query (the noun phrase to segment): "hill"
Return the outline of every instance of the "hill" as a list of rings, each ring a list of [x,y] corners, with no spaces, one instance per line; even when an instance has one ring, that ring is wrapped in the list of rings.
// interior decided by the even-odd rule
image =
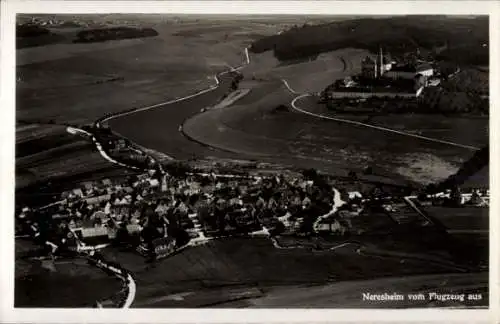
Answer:
[[[347,47],[353,47],[367,49],[376,52],[381,44],[393,55],[398,55],[418,49],[438,54],[441,60],[459,61],[463,64],[480,65],[488,65],[488,59],[489,51],[487,46],[489,37],[488,33],[489,23],[487,17],[479,17],[471,19],[453,17],[453,18],[437,16],[401,16],[403,17],[379,18],[366,18],[344,21],[337,21],[330,23],[318,25],[309,25],[305,24],[301,27],[295,26],[280,34],[262,38],[252,43],[251,50],[255,53],[260,53],[271,50],[278,59],[283,61],[308,57],[313,57],[321,53]]]

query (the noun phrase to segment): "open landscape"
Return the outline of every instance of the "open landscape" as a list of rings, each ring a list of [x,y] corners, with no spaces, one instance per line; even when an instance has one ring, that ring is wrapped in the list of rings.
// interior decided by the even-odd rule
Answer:
[[[16,61],[16,307],[258,307],[332,307],[341,308],[488,307],[489,183],[488,161],[483,154],[489,147],[488,84],[488,17],[354,17],[129,15],[18,15]],[[332,85],[368,82],[372,96],[380,79],[400,74],[388,83],[395,84],[410,72],[382,67],[389,63],[381,48],[397,65],[407,61],[433,66],[423,85],[407,99],[385,95],[373,101],[351,85],[332,90]],[[383,293],[384,289],[406,297],[402,299],[372,300],[362,292]],[[405,109],[424,105],[435,109],[415,112]],[[425,299],[409,300],[407,295],[422,293]],[[367,68],[366,57],[374,57],[375,68]],[[430,297],[433,292],[458,298]],[[43,292],[52,290],[50,299],[43,299]]]

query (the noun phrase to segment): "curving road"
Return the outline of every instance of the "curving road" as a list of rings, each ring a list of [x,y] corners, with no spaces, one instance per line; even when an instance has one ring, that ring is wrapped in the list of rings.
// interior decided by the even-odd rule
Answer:
[[[229,91],[233,78],[228,74],[241,70],[249,63],[248,49],[244,49],[246,61],[238,67],[232,67],[228,70],[213,76],[216,84],[206,89],[181,98],[175,99],[149,106],[137,108],[130,111],[119,113],[99,120],[97,124],[107,123],[117,134],[122,134],[138,143],[147,143],[147,148],[167,154],[176,159],[187,159],[211,156],[215,154],[220,158],[236,158],[237,154],[221,151],[214,152],[213,148],[203,145],[184,136],[182,126],[185,120],[199,113],[201,108],[211,106],[219,102],[220,98]],[[149,129],[145,133],[143,129]]]
[[[215,84],[205,89],[186,96],[170,100],[156,104],[144,107],[136,108],[129,111],[121,112],[104,118],[97,121],[97,124],[105,123],[117,118],[126,116],[144,111],[163,107],[180,102],[194,98],[213,91],[218,89],[223,81],[229,81],[224,79],[225,76],[232,72],[236,72],[240,70],[250,63],[250,60],[247,47],[244,51],[245,55],[246,61],[238,67],[234,67],[228,66],[229,70],[220,73],[213,76]]]
[[[318,118],[338,122],[345,123],[357,126],[369,128],[374,129],[385,132],[388,132],[404,136],[411,137],[431,142],[448,145],[456,147],[463,148],[471,150],[479,150],[480,148],[476,147],[448,141],[438,139],[419,135],[388,128],[375,125],[352,120],[333,117],[315,113],[306,110],[306,108],[301,108],[297,106],[297,102],[304,98],[312,96],[311,94],[300,94],[292,89],[289,85],[286,80],[282,80],[288,90],[293,94],[299,95],[291,101],[291,107],[295,110],[301,113],[306,114]]]

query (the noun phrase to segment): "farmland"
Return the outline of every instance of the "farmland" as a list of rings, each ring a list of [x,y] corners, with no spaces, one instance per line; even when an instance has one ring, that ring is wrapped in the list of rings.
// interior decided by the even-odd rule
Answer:
[[[15,246],[16,259],[15,266],[15,293],[14,300],[16,307],[92,307],[96,300],[109,297],[120,289],[121,283],[117,280],[113,280],[100,270],[90,266],[82,258],[71,262],[60,260],[51,265],[49,260],[32,261],[27,256],[35,248],[29,241],[17,240]],[[89,280],[99,287],[97,291],[93,285],[88,285]]]
[[[230,301],[235,294],[240,294],[251,289],[250,297],[257,297],[279,291],[282,286],[302,287],[331,282],[408,274],[425,273],[446,273],[446,268],[436,266],[423,262],[407,260],[402,264],[398,258],[387,258],[381,263],[379,257],[358,255],[352,249],[337,253],[314,253],[306,249],[279,250],[273,248],[268,240],[260,239],[231,239],[212,243],[185,251],[147,269],[143,267],[139,268],[133,256],[128,256],[124,253],[107,252],[108,258],[114,258],[136,273],[136,280],[138,287],[136,302],[137,307],[197,307],[214,305]],[[185,298],[173,298],[176,294],[184,292]]]

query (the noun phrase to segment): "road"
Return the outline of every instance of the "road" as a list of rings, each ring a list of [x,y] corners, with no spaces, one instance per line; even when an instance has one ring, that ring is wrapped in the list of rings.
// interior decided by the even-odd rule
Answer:
[[[228,70],[213,76],[215,84],[207,89],[199,91],[187,96],[144,107],[140,107],[129,111],[116,114],[100,119],[97,123],[98,125],[106,123],[117,133],[132,140],[137,143],[148,143],[147,148],[167,154],[176,159],[186,159],[197,158],[215,155],[220,158],[237,158],[235,154],[222,151],[215,152],[212,148],[190,139],[183,134],[182,127],[184,121],[200,112],[201,109],[217,104],[222,96],[229,91],[233,79],[229,73],[241,70],[250,63],[248,48],[244,48],[245,60],[242,64],[236,67],[228,66]],[[149,129],[145,133],[144,129]]]
[[[170,101],[156,105],[142,108],[137,110],[132,113],[128,113],[105,120],[115,132],[129,138],[133,141],[150,149],[164,153],[177,159],[190,159],[196,157],[212,156],[215,154],[221,158],[235,158],[235,154],[219,151],[215,153],[213,149],[193,141],[184,136],[179,127],[187,118],[191,117],[200,112],[200,109],[216,104],[222,96],[229,89],[231,82],[230,77],[221,77],[220,84],[215,88],[185,98],[185,100]]]
[[[460,148],[463,148],[475,151],[481,148],[476,147],[439,139],[419,135],[397,130],[352,120],[333,117],[315,113],[308,111],[306,107],[301,107],[297,104],[301,99],[312,96],[309,94],[300,94],[291,88],[290,87],[286,80],[283,80],[284,84],[291,93],[300,95],[291,101],[291,107],[295,110],[301,113],[321,119],[350,124],[355,126],[369,128],[385,132],[387,132],[403,136],[411,137],[426,141],[431,142],[448,145]]]

